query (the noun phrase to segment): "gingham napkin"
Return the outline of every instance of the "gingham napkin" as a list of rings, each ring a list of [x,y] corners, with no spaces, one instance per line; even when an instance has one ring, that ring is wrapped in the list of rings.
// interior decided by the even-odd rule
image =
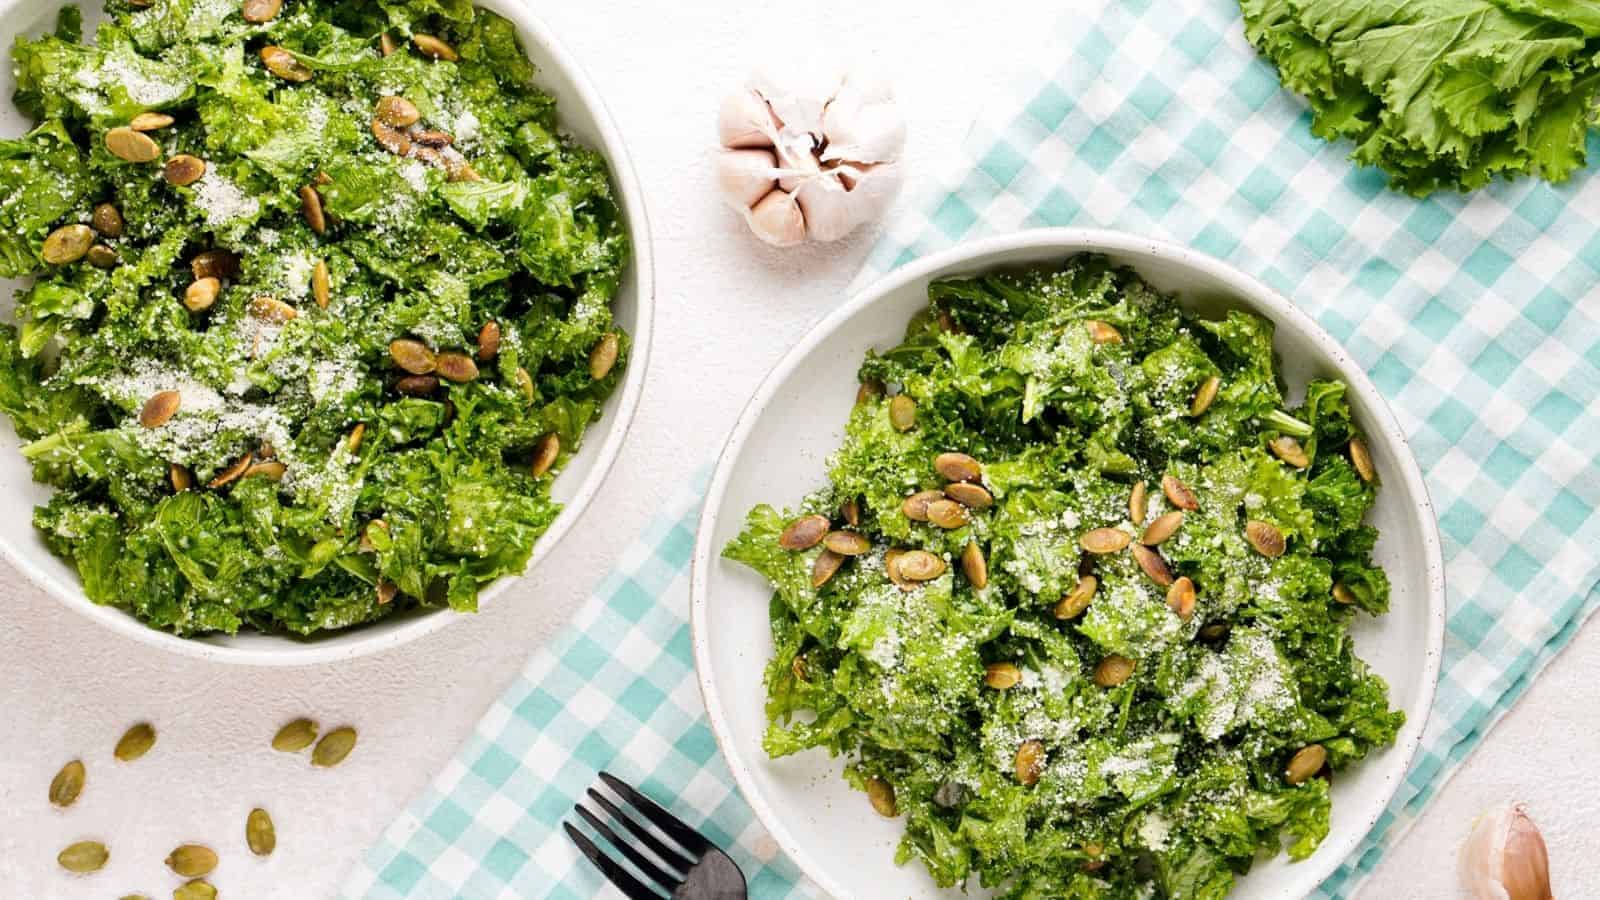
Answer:
[[[1266,280],[1309,311],[1362,362],[1396,410],[1427,477],[1445,541],[1451,607],[1443,679],[1420,755],[1394,802],[1360,849],[1320,888],[1319,897],[1349,897],[1469,751],[1600,602],[1600,392],[1600,178],[1583,176],[1557,189],[1535,181],[1421,202],[1385,191],[1380,174],[1358,170],[1308,133],[1308,113],[1244,43],[1236,0],[1104,0],[1081,4],[1058,25],[1052,63],[1019,79],[1018,102],[974,127],[967,163],[892,227],[869,261],[863,280],[963,238],[1030,226],[1095,225],[1168,238],[1216,255]],[[561,837],[559,823],[602,766],[630,779],[732,850],[761,900],[811,894],[741,801],[711,738],[693,679],[688,635],[686,573],[697,498],[690,493],[633,545],[563,637],[536,654],[450,764],[358,865],[344,888],[347,897],[588,898],[603,884]]]

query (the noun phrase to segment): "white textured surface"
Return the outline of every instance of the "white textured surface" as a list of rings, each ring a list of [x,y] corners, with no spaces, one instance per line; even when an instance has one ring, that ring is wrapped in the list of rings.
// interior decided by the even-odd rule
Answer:
[[[1045,33],[1026,24],[1059,14],[1061,3],[1015,2],[1003,23],[990,4],[937,0],[778,4],[721,0],[666,5],[642,0],[597,0],[580,4],[541,4],[541,11],[588,69],[628,139],[648,196],[658,260],[658,335],[649,384],[626,451],[587,515],[540,571],[480,615],[395,652],[338,667],[282,671],[227,668],[174,658],[110,635],[0,567],[6,607],[0,618],[0,897],[101,900],[136,891],[164,898],[179,881],[160,862],[173,845],[192,840],[213,844],[223,858],[212,879],[226,898],[316,898],[328,895],[346,867],[449,756],[496,692],[604,570],[619,539],[637,532],[672,482],[711,458],[757,380],[812,320],[836,303],[872,241],[869,232],[832,247],[783,252],[765,250],[717,203],[706,163],[719,96],[767,55],[792,56],[820,47],[874,65],[894,82],[911,125],[908,172],[925,178],[957,151],[965,125],[980,107],[1002,96],[1009,63]],[[1600,688],[1588,672],[1600,664],[1600,630],[1590,628],[1479,750],[1405,843],[1384,862],[1368,898],[1455,897],[1454,852],[1476,811],[1493,801],[1520,796],[1547,831],[1561,898],[1600,897],[1599,795],[1585,775],[1600,726]],[[327,772],[266,748],[279,723],[301,714],[361,729],[361,743],[343,767]],[[111,845],[112,861],[102,873],[76,880],[58,871],[53,857],[66,842],[93,837]],[[47,805],[45,789],[56,768],[76,755],[89,765],[88,785],[77,805],[64,813]],[[279,850],[265,861],[243,849],[243,817],[254,804],[269,808],[278,823]],[[123,729],[139,719],[154,722],[161,736],[154,751],[134,764],[115,764],[110,750]]]

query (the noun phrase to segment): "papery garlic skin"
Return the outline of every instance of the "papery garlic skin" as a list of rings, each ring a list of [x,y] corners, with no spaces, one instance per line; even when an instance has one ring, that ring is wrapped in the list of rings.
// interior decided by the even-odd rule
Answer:
[[[828,69],[813,69],[782,82],[759,76],[725,99],[719,112],[718,131],[722,149],[716,161],[718,188],[728,205],[743,214],[753,233],[771,245],[787,247],[808,241],[831,242],[884,215],[899,192],[903,176],[899,161],[907,131],[888,87],[880,82],[844,75]]]
[[[1490,809],[1478,818],[1460,853],[1460,872],[1462,884],[1476,900],[1553,900],[1549,872],[1547,849],[1541,834],[1521,803],[1508,803]]]

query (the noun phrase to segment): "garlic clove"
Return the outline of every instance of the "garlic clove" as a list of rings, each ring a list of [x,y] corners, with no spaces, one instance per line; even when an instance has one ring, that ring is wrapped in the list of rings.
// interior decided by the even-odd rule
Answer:
[[[810,179],[799,185],[793,196],[803,216],[807,236],[813,241],[828,242],[840,239],[851,232],[861,221],[854,202],[847,191],[837,179],[830,177]]]
[[[829,105],[823,116],[822,130],[828,137],[828,144],[821,157],[824,161],[843,160],[860,163],[873,163],[891,161],[899,158],[906,139],[906,127],[886,88],[874,86],[859,87],[852,83],[845,86]]]
[[[720,143],[726,148],[757,148],[773,146],[777,129],[771,110],[760,94],[753,90],[741,90],[731,94],[724,100],[719,112],[718,127]]]
[[[719,190],[729,205],[741,211],[746,211],[776,187],[777,159],[771,149],[732,149],[719,152],[717,162],[717,174]]]
[[[1478,900],[1552,900],[1547,851],[1543,838],[1521,803],[1496,806],[1479,817],[1462,848],[1460,856],[1460,871],[1462,884]]]
[[[805,219],[793,195],[781,190],[775,190],[763,197],[746,212],[746,219],[752,231],[766,243],[779,247],[793,246],[804,242],[808,236]]]

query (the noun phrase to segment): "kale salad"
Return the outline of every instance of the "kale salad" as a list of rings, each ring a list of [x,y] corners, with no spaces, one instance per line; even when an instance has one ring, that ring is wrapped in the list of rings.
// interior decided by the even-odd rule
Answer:
[[[0,277],[32,278],[16,298],[15,325],[0,328],[0,399],[38,479],[56,489],[33,518],[48,547],[78,569],[87,596],[180,635],[250,629],[305,635],[367,623],[422,604],[471,611],[484,584],[522,569],[559,509],[549,485],[620,378],[629,347],[609,308],[631,252],[603,158],[558,132],[553,99],[539,90],[512,23],[461,0],[110,0],[92,42],[84,42],[79,11],[65,7],[52,34],[19,39],[12,50],[17,106],[37,123],[24,137],[0,141]]]
[[[919,860],[941,886],[978,882],[1008,898],[1220,898],[1262,852],[1306,858],[1329,832],[1331,774],[1394,740],[1405,716],[1389,706],[1386,684],[1353,652],[1352,620],[1387,610],[1389,582],[1370,557],[1378,534],[1364,522],[1378,479],[1339,381],[1313,381],[1291,406],[1274,360],[1272,324],[1244,311],[1202,320],[1103,257],[1077,256],[1060,266],[939,281],[899,347],[867,357],[843,444],[828,461],[829,484],[789,512],[759,505],[724,554],[755,569],[775,586],[769,613],[776,652],[766,671],[769,756],[822,748],[847,757],[845,775],[880,815],[904,817],[897,861]]]

